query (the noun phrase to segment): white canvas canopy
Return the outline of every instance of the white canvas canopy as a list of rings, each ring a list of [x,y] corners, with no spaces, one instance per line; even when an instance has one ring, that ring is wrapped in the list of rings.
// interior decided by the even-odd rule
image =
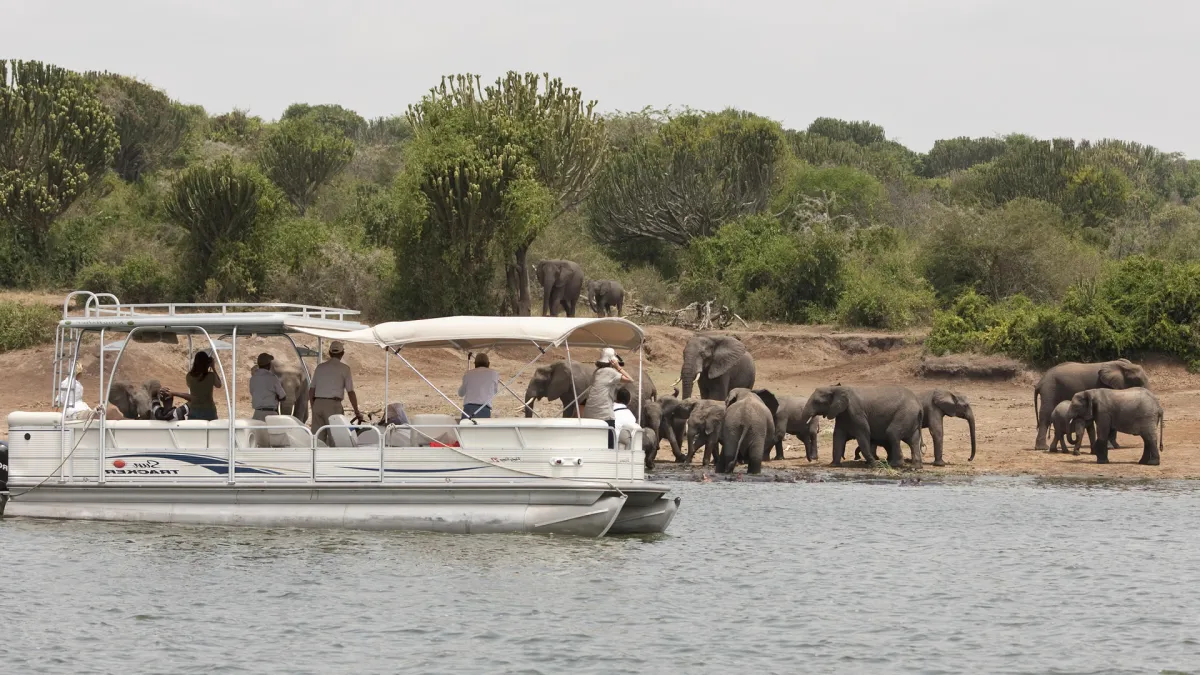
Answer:
[[[405,347],[451,347],[466,351],[478,351],[505,345],[537,345],[544,348],[568,343],[573,347],[610,347],[630,350],[637,349],[643,340],[643,332],[635,323],[619,318],[500,317],[483,316],[455,316],[421,320],[383,323],[368,329],[349,331],[322,330],[300,325],[288,325],[295,331],[324,338],[363,344],[376,344],[397,349]]]

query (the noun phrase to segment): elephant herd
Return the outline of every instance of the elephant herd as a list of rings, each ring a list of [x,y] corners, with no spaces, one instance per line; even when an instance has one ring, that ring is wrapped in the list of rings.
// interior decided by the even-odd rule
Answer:
[[[584,274],[580,265],[572,261],[562,260],[543,260],[534,267],[536,279],[543,289],[542,316],[556,316],[561,310],[567,317],[574,317],[578,300],[584,285]],[[625,290],[617,280],[589,280],[586,286],[586,296],[589,308],[598,316],[608,316],[611,309],[616,309],[616,316],[622,316]]]
[[[703,333],[694,335],[684,347],[679,389],[659,398],[648,378],[631,406],[641,406],[647,468],[653,468],[660,441],[666,440],[677,463],[690,463],[701,449],[703,466],[711,462],[719,473],[727,473],[743,462],[750,473],[759,473],[763,462],[783,458],[784,438],[790,433],[802,442],[808,462],[818,460],[819,417],[833,420],[832,466],[843,464],[847,441],[856,441],[855,458],[863,457],[869,466],[884,458],[892,468],[905,464],[902,446],[907,446],[912,468],[923,466],[923,430],[927,429],[933,444],[934,466],[944,466],[944,421],[947,416],[965,420],[969,428],[971,448],[968,462],[976,457],[976,422],[970,402],[961,394],[941,387],[915,391],[899,386],[822,386],[806,398],[778,395],[765,388],[756,388],[754,359],[738,337]],[[1076,455],[1085,431],[1098,464],[1108,462],[1108,447],[1117,447],[1116,432],[1140,436],[1145,446],[1139,464],[1158,465],[1162,448],[1163,410],[1142,367],[1125,359],[1099,363],[1063,363],[1047,371],[1035,387],[1036,450],[1066,451],[1066,442],[1073,443]],[[548,398],[562,400],[565,415],[573,415],[567,366],[564,361],[538,369],[525,399]],[[590,381],[585,367],[575,370],[574,392],[585,391]],[[1047,447],[1046,436],[1053,426],[1054,443]],[[693,384],[698,385],[700,398],[691,398]]]

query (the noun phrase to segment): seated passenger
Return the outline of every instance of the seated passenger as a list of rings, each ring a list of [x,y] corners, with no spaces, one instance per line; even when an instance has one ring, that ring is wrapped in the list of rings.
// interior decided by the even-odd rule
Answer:
[[[189,406],[186,404],[176,407],[174,404],[174,398],[167,389],[162,389],[158,396],[153,399],[151,405],[151,411],[153,419],[161,421],[181,421],[189,418]]]
[[[616,401],[614,404],[614,420],[617,428],[630,427],[637,429],[639,425],[635,415],[628,407],[631,400],[631,395],[628,389],[621,388],[616,391]]]
[[[407,425],[410,423],[403,403],[396,402],[387,405],[385,414],[384,425]]]

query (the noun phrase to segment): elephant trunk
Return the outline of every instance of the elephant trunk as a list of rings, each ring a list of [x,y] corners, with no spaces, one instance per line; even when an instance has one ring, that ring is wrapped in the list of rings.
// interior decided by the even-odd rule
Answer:
[[[800,414],[800,427],[806,427],[810,424],[812,419],[817,413],[810,399],[810,400],[806,402]],[[972,430],[973,428],[973,420],[972,422]]]
[[[700,369],[700,358],[698,353],[698,348],[694,349],[689,348],[685,350],[681,375],[682,398],[687,399],[691,397],[693,385],[696,379],[696,375]]]
[[[532,406],[538,397],[537,392],[531,387],[527,389],[524,398],[524,415],[527,419],[533,417],[534,412]]]
[[[973,410],[968,409],[965,418],[969,425],[971,445],[971,453],[968,461],[973,461],[976,454],[976,431],[975,418]]]

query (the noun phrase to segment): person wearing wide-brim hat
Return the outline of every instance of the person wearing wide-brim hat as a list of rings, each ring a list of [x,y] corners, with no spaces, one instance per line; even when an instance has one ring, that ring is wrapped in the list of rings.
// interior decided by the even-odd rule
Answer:
[[[286,397],[286,393],[279,378],[272,368],[274,359],[273,355],[264,352],[257,357],[256,368],[252,373],[248,384],[254,410],[253,419],[265,422],[267,416],[278,414],[279,405]]]
[[[329,350],[329,359],[318,365],[314,370],[309,390],[310,408],[312,415],[311,429],[315,434],[322,427],[328,424],[331,416],[344,414],[342,402],[344,398],[348,398],[355,414],[355,419],[361,420],[363,416],[360,410],[354,388],[351,369],[341,361],[344,354],[344,344],[340,341],[332,341]],[[320,436],[329,436],[323,431]],[[324,442],[328,442],[325,438],[321,438]]]
[[[596,362],[596,368],[591,386],[587,393],[587,400],[583,409],[582,417],[605,420],[611,428],[615,430],[615,418],[614,403],[616,391],[622,384],[632,382],[632,378],[623,369],[613,348],[604,348]],[[615,434],[610,430],[610,447],[614,447]]]

